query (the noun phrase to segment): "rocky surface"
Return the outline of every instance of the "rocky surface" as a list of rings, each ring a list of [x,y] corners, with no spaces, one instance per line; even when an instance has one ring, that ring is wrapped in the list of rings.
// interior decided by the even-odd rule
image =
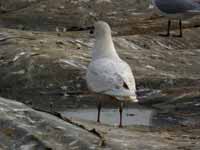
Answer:
[[[0,98],[0,149],[5,150],[59,150],[70,149],[68,150],[80,149],[85,150],[100,149],[101,139],[91,133],[71,124],[66,122],[62,120],[57,117],[50,115],[46,113],[36,111],[28,107],[21,103],[16,102],[6,99]]]
[[[149,2],[145,0],[142,2],[135,0],[131,1],[127,0],[122,1],[102,0],[61,0],[57,3],[52,0],[17,0],[7,1],[1,0],[1,8],[2,16],[1,14],[2,25],[6,26],[22,28],[23,29],[47,30],[51,30],[55,31],[58,26],[62,31],[64,27],[68,30],[74,30],[90,25],[94,22],[95,19],[105,19],[113,21],[118,22],[117,18],[127,15],[128,16],[119,22],[124,22],[124,21],[128,22],[128,17],[130,17],[132,13],[136,10],[148,8]],[[117,17],[113,18],[113,15]]]
[[[1,57],[1,70],[0,75],[1,91],[1,95],[12,99],[16,99],[28,104],[45,109],[49,108],[49,103],[54,102],[54,109],[62,110],[68,108],[79,107],[88,103],[95,103],[93,96],[88,96],[88,91],[84,79],[87,66],[91,58],[90,52],[94,39],[89,36],[88,32],[70,32],[58,34],[52,33],[21,31],[1,28],[1,49],[0,53]],[[140,35],[120,36],[114,37],[115,44],[120,56],[128,62],[131,66],[137,82],[138,93],[141,98],[141,102],[144,101],[148,103],[152,103],[152,101],[165,101],[164,105],[171,102],[180,101],[185,98],[186,101],[194,98],[194,102],[191,106],[198,106],[199,88],[199,55],[200,57],[198,36],[200,29],[185,30],[185,36],[182,38],[166,38],[151,34],[147,35]],[[146,90],[146,95],[139,93],[145,93]],[[49,102],[47,106],[46,100]],[[189,37],[196,37],[195,39]]]
[[[121,1],[115,0],[97,0],[93,1],[89,0],[69,1],[60,0],[56,3],[52,0],[1,0],[0,7],[0,96],[22,102],[36,109],[41,109],[46,111],[50,110],[62,112],[71,109],[81,109],[96,108],[96,103],[97,97],[89,93],[85,83],[85,74],[87,66],[91,59],[90,53],[94,40],[85,29],[93,24],[94,21],[99,19],[107,21],[112,26],[115,45],[120,56],[130,64],[136,79],[139,99],[141,105],[155,109],[156,114],[152,119],[152,127],[135,126],[135,125],[126,126],[125,129],[118,129],[111,125],[100,125],[90,121],[83,120],[79,118],[72,118],[73,127],[79,124],[87,130],[96,129],[98,133],[103,134],[108,147],[117,147],[120,149],[152,149],[199,149],[199,127],[200,121],[199,114],[200,106],[199,102],[200,96],[200,40],[199,15],[184,22],[184,34],[183,38],[168,37],[161,37],[157,35],[161,32],[165,32],[166,28],[166,19],[153,13],[152,9],[148,9],[150,1],[126,0]],[[118,104],[114,102],[106,101],[103,107],[112,108],[116,108]],[[172,34],[176,34],[177,25],[173,25],[172,30]],[[132,104],[125,104],[130,108],[139,107],[138,105]],[[1,109],[3,114],[10,115],[2,109]],[[14,129],[19,122],[14,122]],[[29,130],[31,134],[36,133],[36,128],[33,132]],[[3,108],[3,103],[7,103],[4,99],[1,104]],[[4,141],[8,143],[12,140]]]
[[[151,128],[139,126],[133,126],[127,127],[123,129],[119,129],[118,127],[113,128],[113,126],[109,126],[101,124],[101,125],[95,123],[82,120],[72,120],[75,122],[84,125],[86,128],[91,129],[95,128],[96,130],[97,131],[103,135],[105,140],[105,144],[111,145],[111,146],[116,148],[116,147],[122,150],[124,149],[129,150],[135,149],[136,150],[144,149],[147,150],[161,150],[159,149],[167,150],[174,149],[179,150],[177,149],[186,150],[184,149],[198,150],[200,146],[199,137],[200,132],[199,128],[189,128],[185,127],[177,126],[173,128]]]
[[[199,140],[200,136],[199,137],[200,130],[197,128],[178,127],[172,128],[160,128],[136,127],[129,127],[122,129],[116,127],[99,124],[82,120],[69,120],[61,117],[61,118],[47,113],[36,111],[28,107],[21,103],[12,101],[7,99],[0,98],[0,148],[4,150],[9,150],[13,149],[18,150],[63,150],[67,149],[71,150],[78,149],[82,150],[103,149],[108,150],[134,149],[138,150],[143,149],[155,150],[164,149],[191,149],[195,150],[199,149],[200,144]]]

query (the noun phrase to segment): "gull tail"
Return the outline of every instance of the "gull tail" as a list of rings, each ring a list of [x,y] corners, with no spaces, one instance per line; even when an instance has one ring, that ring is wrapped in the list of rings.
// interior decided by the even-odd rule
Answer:
[[[139,102],[136,96],[126,96],[122,97],[116,97],[117,100],[122,101],[126,101],[135,102]]]
[[[138,102],[138,100],[136,96],[135,91],[131,91],[121,88],[119,89],[114,89],[107,91],[104,92],[104,94],[105,94],[116,97],[118,100],[122,100],[123,102],[123,100],[127,101]]]

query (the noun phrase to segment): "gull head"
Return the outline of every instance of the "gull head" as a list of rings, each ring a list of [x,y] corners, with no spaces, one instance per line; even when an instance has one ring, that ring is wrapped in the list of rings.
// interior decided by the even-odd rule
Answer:
[[[99,21],[95,23],[94,26],[94,34],[96,38],[100,37],[109,36],[111,35],[111,28],[110,27],[106,22],[102,21]]]

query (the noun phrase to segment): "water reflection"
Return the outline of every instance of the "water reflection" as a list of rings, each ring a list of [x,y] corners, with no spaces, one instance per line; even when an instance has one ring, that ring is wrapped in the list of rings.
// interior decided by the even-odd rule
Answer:
[[[156,112],[155,110],[147,108],[124,108],[123,117],[123,124],[126,125],[138,125],[151,126],[152,124],[152,119]],[[66,111],[62,112],[63,115],[69,118],[74,118],[87,120],[92,121],[96,121],[97,117],[97,109],[93,108],[88,108],[86,109],[73,109]],[[119,122],[119,113],[118,109],[110,108],[104,108],[106,109],[102,109],[101,118],[101,122],[105,124],[112,125],[117,125]]]

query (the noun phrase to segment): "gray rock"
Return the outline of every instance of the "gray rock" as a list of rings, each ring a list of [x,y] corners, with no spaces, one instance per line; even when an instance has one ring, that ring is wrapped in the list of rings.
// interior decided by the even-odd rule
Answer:
[[[0,148],[7,150],[42,150],[46,149],[59,150],[67,150],[65,149],[74,150],[74,149],[87,150],[100,149],[99,144],[101,141],[98,137],[76,126],[66,122],[54,116],[50,115],[46,113],[36,111],[28,107],[21,103],[2,98],[0,98]]]
[[[152,128],[141,126],[131,126],[121,129],[106,125],[96,123],[92,121],[87,121],[75,119],[73,118],[67,122],[57,117],[47,113],[36,111],[19,102],[9,100],[9,99],[0,98],[0,148],[4,150],[75,150],[131,150],[133,149],[138,150],[145,149],[152,150],[189,149],[197,150],[200,147],[199,138],[200,129],[196,128],[185,128],[180,126],[173,128],[154,129]],[[103,142],[105,146],[100,146]],[[63,119],[68,120],[64,116]],[[91,134],[96,133],[98,134]]]

